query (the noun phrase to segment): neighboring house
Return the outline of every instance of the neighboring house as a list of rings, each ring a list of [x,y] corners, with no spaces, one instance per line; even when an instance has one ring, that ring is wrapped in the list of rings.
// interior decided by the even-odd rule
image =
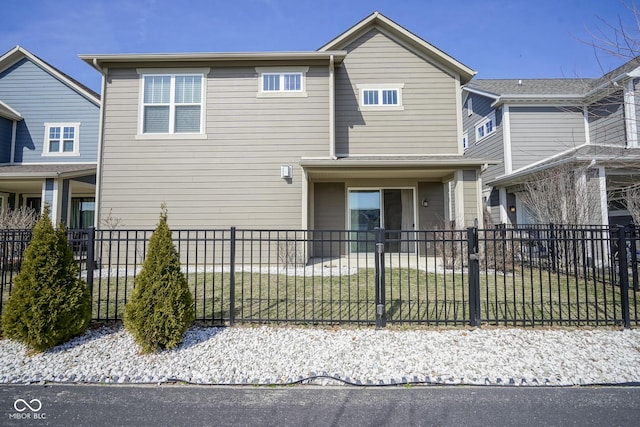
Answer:
[[[99,126],[100,96],[20,46],[16,46],[0,57],[0,208],[12,209],[24,206],[33,208],[40,212],[48,203],[53,223],[63,223],[74,228],[94,226],[95,187]]]
[[[103,116],[97,199],[100,219],[115,219],[126,227],[150,228],[157,224],[161,202],[166,202],[172,228],[219,228],[226,227],[334,230],[368,230],[381,226],[395,231],[441,227],[455,220],[460,228],[482,219],[479,173],[488,160],[462,155],[461,87],[475,75],[473,70],[376,12],[315,51],[301,52],[79,55],[103,74]]]
[[[567,165],[580,171],[578,179],[590,183],[601,196],[593,198],[593,213],[585,221],[598,224],[618,223],[623,225],[631,221],[625,207],[616,202],[616,191],[629,184],[640,180],[640,148],[637,122],[640,91],[640,61],[632,60],[600,78],[588,79],[544,79],[474,80],[463,87],[463,109],[465,154],[472,156],[485,156],[501,160],[498,164],[488,166],[482,175],[485,205],[494,223],[529,223],[537,221],[521,200],[522,184],[533,179],[536,173]]]

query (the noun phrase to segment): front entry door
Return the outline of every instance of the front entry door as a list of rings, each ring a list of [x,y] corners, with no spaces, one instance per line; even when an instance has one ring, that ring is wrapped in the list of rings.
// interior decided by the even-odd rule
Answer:
[[[385,251],[398,252],[408,252],[412,247],[405,240],[407,236],[406,231],[414,230],[414,212],[413,189],[362,189],[362,190],[349,190],[349,219],[352,232],[351,252],[373,252],[375,248],[375,237],[373,230],[382,226],[387,230],[385,237],[386,241]]]

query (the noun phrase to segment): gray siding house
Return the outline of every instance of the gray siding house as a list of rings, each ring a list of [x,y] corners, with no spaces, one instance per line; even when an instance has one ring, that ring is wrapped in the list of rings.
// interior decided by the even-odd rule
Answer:
[[[439,227],[454,220],[460,227],[482,218],[479,174],[487,159],[463,155],[461,89],[475,74],[473,70],[376,12],[315,51],[297,52],[79,55],[103,75],[102,127],[97,198],[99,219],[115,218],[126,227],[152,228],[157,222],[161,202],[167,202],[172,228],[207,228],[228,227],[332,230],[381,228],[409,230]]]
[[[580,169],[584,179],[600,192],[600,197],[593,201],[598,204],[588,221],[601,224],[630,222],[629,212],[614,201],[616,190],[640,179],[640,149],[637,123],[639,91],[640,62],[633,60],[600,78],[592,79],[549,79],[473,80],[463,87],[463,110],[465,153],[471,157],[484,156],[500,159],[499,163],[487,167],[482,174],[483,199],[491,220],[495,223],[530,223],[536,221],[521,200],[522,185],[537,173],[566,165],[572,165]]]
[[[94,226],[95,189],[99,127],[100,96],[20,46],[16,46],[0,57],[0,209],[13,209],[26,205],[39,211],[48,203],[54,223],[63,223],[74,228]]]

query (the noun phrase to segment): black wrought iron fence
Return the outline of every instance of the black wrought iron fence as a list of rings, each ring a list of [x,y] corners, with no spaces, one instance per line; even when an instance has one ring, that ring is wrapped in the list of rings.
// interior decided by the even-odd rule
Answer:
[[[389,323],[407,323],[433,325],[493,324],[527,326],[568,324],[577,325],[638,325],[638,234],[634,227],[569,226],[535,226],[487,229],[398,231],[392,230],[357,231],[353,230],[173,230],[173,239],[194,298],[196,319],[216,324],[244,322],[350,323],[373,324],[382,327]],[[88,230],[68,230],[69,242],[93,297],[93,319],[102,320],[120,320],[144,260],[152,230]],[[29,231],[12,231],[1,234],[2,304],[6,301],[30,236]]]

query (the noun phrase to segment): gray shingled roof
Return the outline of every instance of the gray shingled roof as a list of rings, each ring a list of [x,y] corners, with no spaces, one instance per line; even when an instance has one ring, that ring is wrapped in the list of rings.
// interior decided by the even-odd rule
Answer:
[[[568,163],[576,162],[583,163],[594,161],[605,164],[623,166],[631,164],[635,166],[640,162],[640,148],[627,148],[620,146],[610,146],[589,144],[569,151],[560,156],[550,158],[540,163],[528,167],[519,171],[487,182],[488,185],[508,185],[522,182],[530,175],[546,169]]]
[[[610,82],[616,78],[633,70],[640,67],[640,56],[627,62],[621,66],[605,74],[599,78],[563,78],[541,79],[475,79],[468,83],[466,87],[479,90],[497,96],[538,96],[551,95],[555,97],[564,96],[572,97],[583,96],[606,82]]]
[[[0,179],[15,178],[21,177],[22,178],[52,178],[73,175],[91,174],[96,173],[96,164],[39,164],[37,165],[0,165]]]
[[[498,96],[509,95],[557,95],[582,96],[592,88],[593,83],[600,79],[485,79],[475,79],[466,85],[468,88],[475,89]]]

